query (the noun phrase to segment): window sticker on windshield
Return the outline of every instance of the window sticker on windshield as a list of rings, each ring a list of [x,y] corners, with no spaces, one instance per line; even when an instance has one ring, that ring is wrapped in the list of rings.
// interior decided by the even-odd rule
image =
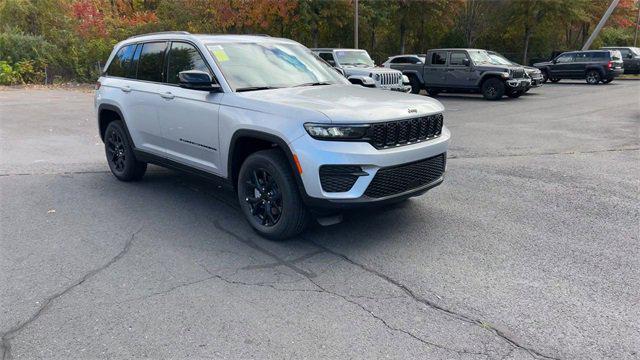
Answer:
[[[215,56],[217,60],[221,62],[225,62],[230,60],[227,54],[224,50],[222,46],[218,45],[214,45],[216,46],[209,46],[211,53]]]

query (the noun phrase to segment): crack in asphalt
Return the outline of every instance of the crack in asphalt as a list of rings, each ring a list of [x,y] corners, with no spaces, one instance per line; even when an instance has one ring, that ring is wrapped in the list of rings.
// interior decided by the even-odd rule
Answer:
[[[62,290],[55,293],[45,299],[37,311],[30,317],[24,321],[19,323],[15,326],[2,334],[0,338],[0,349],[2,360],[6,360],[11,359],[11,339],[23,330],[27,326],[35,321],[48,309],[52,302],[61,297],[82,284],[102,271],[108,268],[119,260],[129,251],[136,236],[142,229],[142,227],[133,233],[132,233],[122,250],[119,252],[107,262],[101,266],[86,273],[76,281]]]
[[[566,155],[592,154],[614,152],[639,151],[640,147],[633,148],[609,149],[578,151],[580,150],[572,151],[549,152],[539,153],[509,154],[503,154],[484,156],[481,155],[477,156],[459,156],[455,155],[449,156],[448,155],[447,160],[462,159],[480,159],[503,158],[516,157],[539,156]]]
[[[415,301],[436,310],[446,314],[454,318],[468,323],[474,325],[491,332],[514,347],[526,351],[534,357],[539,358],[553,360],[559,360],[559,358],[547,355],[521,344],[507,335],[503,332],[486,322],[454,311],[446,308],[417,294],[411,289],[399,281],[394,279],[387,275],[365,265],[357,262],[345,255],[320,244],[312,240],[306,239],[319,248],[333,255],[341,258],[359,268],[381,279],[394,286],[402,291]]]

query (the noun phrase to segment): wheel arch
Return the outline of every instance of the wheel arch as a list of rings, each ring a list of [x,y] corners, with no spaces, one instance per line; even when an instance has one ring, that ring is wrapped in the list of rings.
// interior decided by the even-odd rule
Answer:
[[[274,148],[278,148],[282,150],[289,164],[299,190],[304,199],[307,195],[299,172],[296,171],[297,167],[293,153],[285,140],[276,135],[256,130],[244,129],[240,129],[233,133],[229,146],[227,162],[227,177],[235,189],[237,188],[237,178],[242,164],[247,157],[257,151]]]
[[[501,73],[493,72],[486,72],[481,76],[477,83],[478,88],[481,89],[484,82],[490,79],[494,78],[499,80],[504,83],[504,79],[502,78]]]
[[[102,141],[104,141],[104,137],[108,124],[114,121],[119,120],[123,122],[125,131],[128,139],[131,144],[135,149],[135,144],[133,141],[129,131],[128,126],[122,112],[119,107],[111,104],[100,104],[98,108],[98,120],[99,134]]]
[[[417,78],[420,84],[423,88],[425,87],[425,83],[423,75],[423,73],[415,70],[404,70],[403,69],[402,74],[407,76],[409,77],[413,77]]]

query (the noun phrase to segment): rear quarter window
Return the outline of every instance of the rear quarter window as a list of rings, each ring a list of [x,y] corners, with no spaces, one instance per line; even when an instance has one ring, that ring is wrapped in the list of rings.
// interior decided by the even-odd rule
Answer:
[[[110,76],[121,77],[126,77],[129,73],[129,69],[131,65],[132,58],[136,48],[135,44],[122,47],[116,54],[106,70],[106,75]]]

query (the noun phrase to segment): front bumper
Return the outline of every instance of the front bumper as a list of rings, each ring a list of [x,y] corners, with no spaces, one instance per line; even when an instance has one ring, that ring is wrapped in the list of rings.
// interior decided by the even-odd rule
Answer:
[[[525,90],[531,87],[531,79],[527,78],[523,78],[519,79],[508,79],[505,81],[510,90],[516,91],[519,90]]]
[[[541,74],[539,77],[532,77],[531,80],[531,88],[539,87],[542,86],[543,82],[543,78]]]
[[[367,189],[380,169],[416,162],[437,156],[446,153],[450,139],[450,131],[444,126],[441,135],[431,140],[387,149],[379,150],[365,142],[324,141],[314,139],[307,135],[301,137],[293,141],[290,145],[292,152],[296,154],[302,169],[301,180],[304,188],[305,202],[312,207],[333,207],[340,208],[394,201],[403,198],[419,195],[442,182],[442,178],[434,180],[427,184],[422,184],[407,191],[389,196],[372,198],[365,195]],[[349,190],[344,192],[327,192],[323,190],[320,178],[320,168],[324,165],[358,165],[367,176],[360,176]]]

